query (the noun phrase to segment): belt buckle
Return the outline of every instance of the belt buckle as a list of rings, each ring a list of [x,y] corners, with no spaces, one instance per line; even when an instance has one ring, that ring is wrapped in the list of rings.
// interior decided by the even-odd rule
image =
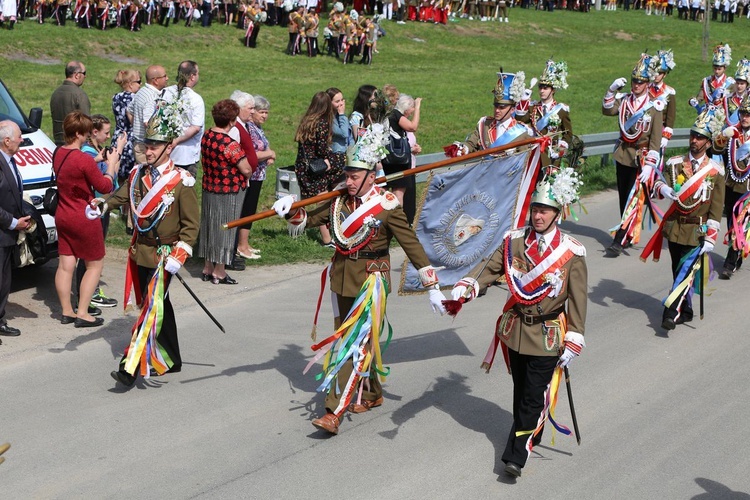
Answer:
[[[533,325],[534,323],[534,319],[532,316],[528,316],[524,314],[523,315],[523,323],[527,325]]]
[[[353,252],[348,255],[348,258],[355,261],[359,259],[359,250],[358,250],[354,252]]]

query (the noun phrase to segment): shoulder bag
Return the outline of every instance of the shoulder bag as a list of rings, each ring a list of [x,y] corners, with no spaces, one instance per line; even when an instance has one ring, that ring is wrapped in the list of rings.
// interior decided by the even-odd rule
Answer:
[[[45,191],[42,204],[47,213],[53,216],[55,215],[58,203],[58,192],[55,184],[56,176],[55,178],[54,163],[55,157],[60,148],[58,147],[53,154],[52,165],[52,171],[50,181],[51,186]],[[65,157],[61,163],[59,170],[61,171],[63,165],[72,151],[72,149]]]
[[[390,165],[408,165],[411,161],[411,150],[406,133],[395,135],[393,129],[390,134],[390,141],[386,148],[388,152],[383,162]]]

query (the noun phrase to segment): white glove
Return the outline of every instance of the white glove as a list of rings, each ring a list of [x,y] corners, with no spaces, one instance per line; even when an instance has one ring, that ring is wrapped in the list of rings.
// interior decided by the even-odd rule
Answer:
[[[85,208],[85,214],[88,220],[94,220],[100,218],[102,214],[101,211],[98,206],[92,207],[91,205],[87,205]]]
[[[465,277],[458,281],[454,286],[451,292],[451,296],[453,300],[458,300],[462,297],[464,297],[466,302],[473,300],[477,295],[479,291],[479,285],[475,278]],[[467,289],[470,287],[469,293],[467,295]]]
[[[625,78],[621,77],[613,81],[613,83],[609,86],[610,91],[615,92],[626,85],[627,81]]]
[[[665,184],[663,184],[660,189],[660,194],[665,198],[671,199],[676,201],[678,199],[677,196],[674,191],[671,187]]]
[[[558,148],[563,154],[569,147],[569,146],[567,142],[563,140],[559,140],[561,141],[558,141]]]
[[[168,256],[165,266],[165,271],[169,272],[170,274],[174,274],[178,272],[182,265],[178,260],[171,256]]]
[[[690,98],[689,103],[690,106],[696,108],[698,108],[699,104],[699,101],[694,97],[692,98]]]
[[[529,89],[525,89],[522,94],[521,101],[529,101],[532,95],[532,90],[530,87]]]
[[[715,244],[710,241],[707,240],[703,242],[700,252],[701,255],[706,253],[710,253],[714,248]]]
[[[733,126],[729,126],[722,131],[722,134],[726,137],[730,139],[733,138],[738,137],[738,133],[737,128]]]
[[[642,166],[641,172],[638,177],[639,182],[646,183],[650,181],[653,171],[653,167],[647,163]]]
[[[442,316],[447,312],[442,302],[447,299],[440,290],[434,289],[430,289],[428,293],[429,295],[430,304],[434,313],[438,313]]]
[[[668,138],[662,136],[660,146],[661,149],[665,149],[667,147],[669,140]]]
[[[293,195],[287,195],[276,201],[272,206],[272,209],[281,217],[285,216],[290,212],[291,207],[295,200]]]
[[[578,353],[570,347],[572,343],[568,342],[565,342],[565,347],[564,351],[560,357],[558,361],[558,365],[563,368],[567,367],[574,358],[578,356]]]

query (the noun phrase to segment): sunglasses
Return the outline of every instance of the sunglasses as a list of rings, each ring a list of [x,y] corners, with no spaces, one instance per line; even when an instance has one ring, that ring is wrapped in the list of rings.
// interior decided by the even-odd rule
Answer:
[[[81,74],[85,76],[86,76],[87,72],[85,71],[80,71],[76,73]]]
[[[142,82],[142,80],[140,79],[133,81],[133,83],[136,83],[140,85]]]

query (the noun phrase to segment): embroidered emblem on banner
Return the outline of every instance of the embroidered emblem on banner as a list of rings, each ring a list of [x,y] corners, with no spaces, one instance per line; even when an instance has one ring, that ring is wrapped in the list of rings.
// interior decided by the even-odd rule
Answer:
[[[452,267],[457,267],[478,260],[489,252],[489,247],[500,229],[501,223],[500,218],[496,210],[497,201],[485,192],[476,192],[465,195],[457,200],[451,208],[444,213],[440,220],[439,228],[432,234],[431,245],[441,264]],[[467,253],[460,253],[458,247],[472,239],[471,250]]]

